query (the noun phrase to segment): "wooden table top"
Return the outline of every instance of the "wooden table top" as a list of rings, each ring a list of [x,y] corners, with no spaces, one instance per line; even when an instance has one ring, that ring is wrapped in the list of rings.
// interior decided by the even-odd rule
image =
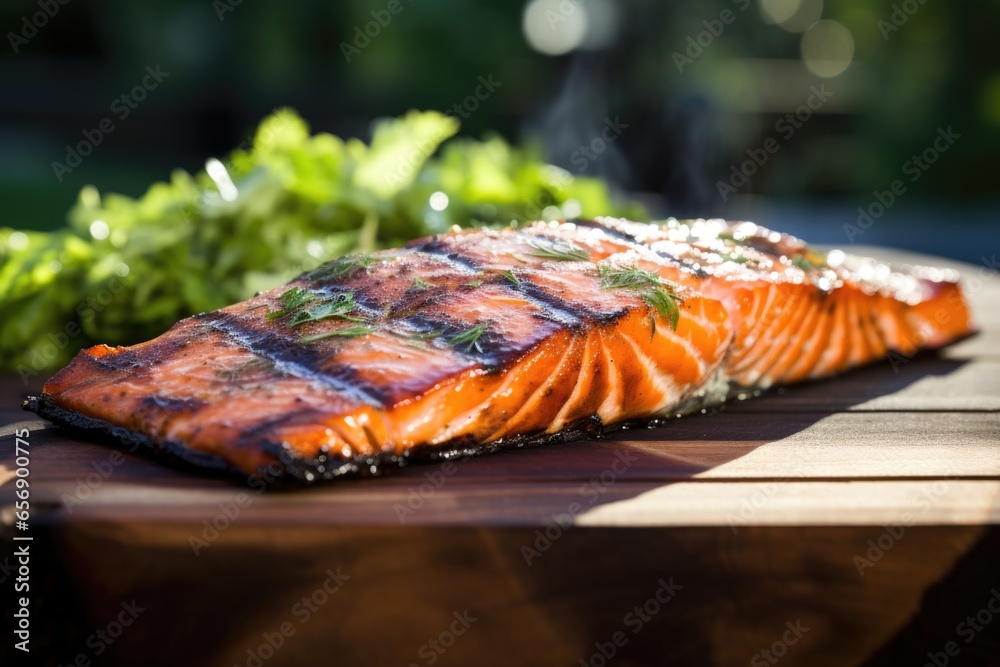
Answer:
[[[780,650],[785,664],[894,664],[894,659],[927,659],[919,649],[944,650],[965,610],[975,615],[1000,579],[1000,276],[987,265],[961,265],[882,249],[863,252],[894,261],[922,261],[960,269],[982,333],[938,353],[876,364],[828,381],[795,386],[728,404],[718,415],[683,418],[658,429],[623,431],[601,441],[569,443],[437,465],[411,467],[381,479],[337,483],[297,492],[261,494],[228,480],[198,475],[64,434],[18,408],[22,395],[36,390],[7,375],[0,384],[0,498],[9,535],[13,500],[13,432],[30,430],[32,527],[48,545],[49,587],[69,585],[75,592],[74,611],[58,618],[72,629],[51,646],[63,661],[88,648],[84,639],[133,593],[164,601],[160,612],[147,612],[148,631],[131,630],[108,653],[126,661],[144,653],[154,635],[199,636],[212,647],[194,660],[179,647],[163,655],[197,664],[246,664],[263,635],[289,616],[291,590],[315,590],[328,566],[352,574],[321,622],[302,629],[265,664],[294,664],[335,637],[344,663],[373,659],[411,663],[464,664],[599,664],[600,649],[620,629],[628,641],[614,651],[621,664],[754,664],[798,617],[811,630]],[[624,613],[655,595],[660,577],[684,586],[653,620],[660,629],[633,633]],[[446,653],[421,652],[426,641],[450,627],[451,613],[473,608],[479,617]],[[185,587],[189,608],[202,625],[178,618],[170,587]],[[236,619],[234,629],[203,631],[218,604]],[[965,657],[1000,646],[986,629],[969,648],[957,638]],[[239,607],[241,585],[260,593]],[[935,594],[944,606],[927,611]]]

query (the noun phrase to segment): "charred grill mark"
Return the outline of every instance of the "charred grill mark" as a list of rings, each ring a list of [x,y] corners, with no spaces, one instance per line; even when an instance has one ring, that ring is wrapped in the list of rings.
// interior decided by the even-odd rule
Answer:
[[[173,357],[192,342],[188,335],[166,336],[151,342],[147,345],[118,348],[115,352],[98,357],[88,357],[89,360],[102,369],[106,370],[127,372],[131,378],[140,377],[149,371],[150,367],[156,366]],[[191,322],[191,317],[175,325],[174,330]],[[189,334],[192,332],[183,332]]]
[[[653,244],[641,242],[633,235],[621,230],[610,227],[598,221],[592,220],[574,220],[569,221],[578,226],[600,230],[614,240],[624,243],[630,247],[650,252],[676,265],[699,278],[708,278],[711,274],[697,262],[688,258],[681,257],[663,250],[652,248]]]
[[[660,250],[652,250],[655,254],[676,264],[683,270],[693,275],[698,278],[706,278],[711,276],[712,274],[704,268],[700,263],[690,259],[677,256],[671,253]]]
[[[280,372],[320,384],[342,393],[352,400],[380,407],[384,405],[385,391],[358,378],[352,369],[340,364],[324,371],[318,369],[328,355],[311,346],[303,345],[279,335],[271,327],[255,328],[252,323],[241,320],[228,314],[219,311],[198,316],[201,322],[207,324],[228,337],[236,344],[267,360]]]
[[[433,318],[419,313],[397,320],[408,329],[417,331],[411,337],[416,341],[422,341],[435,346],[447,345],[465,357],[469,358],[485,367],[493,369],[515,360],[523,350],[519,349],[511,349],[510,342],[501,335],[491,329],[488,322],[471,325],[451,321],[444,318]],[[478,326],[484,326],[482,333],[473,344],[451,343],[454,338]]]
[[[135,415],[141,417],[145,422],[152,423],[158,422],[161,428],[167,428],[174,419],[181,416],[189,416],[197,414],[209,404],[203,400],[191,397],[174,397],[155,394],[150,394],[142,397],[135,409]]]
[[[595,229],[599,229],[610,237],[627,243],[641,245],[634,236],[608,226],[596,220],[574,219],[566,221],[580,227]]]
[[[154,394],[142,397],[141,401],[142,407],[152,410],[162,410],[166,412],[195,412],[206,406],[205,400],[189,397],[173,397]]]
[[[241,436],[248,440],[257,440],[267,436],[276,429],[283,426],[306,424],[313,422],[320,423],[327,413],[315,408],[304,408],[300,410],[286,413],[266,419],[251,425],[242,430]]]
[[[450,245],[439,236],[434,236],[429,240],[411,247],[413,251],[430,255],[439,258],[443,258],[455,265],[467,271],[479,271],[481,267],[479,263],[476,259],[461,252],[461,246]]]
[[[415,314],[402,318],[398,321],[404,324],[409,328],[415,329],[417,333],[417,337],[435,334],[439,335],[451,324],[442,320],[430,318],[420,314]]]
[[[510,288],[539,305],[545,318],[568,327],[577,328],[587,319],[601,322],[608,321],[609,314],[596,311],[581,305],[568,303],[561,297],[546,290],[526,277],[521,277],[519,289],[510,284]]]

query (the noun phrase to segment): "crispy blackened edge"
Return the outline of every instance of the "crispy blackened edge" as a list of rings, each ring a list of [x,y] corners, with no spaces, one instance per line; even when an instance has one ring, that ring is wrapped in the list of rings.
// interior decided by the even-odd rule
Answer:
[[[359,456],[348,460],[336,459],[325,454],[313,459],[298,458],[280,443],[272,443],[264,446],[262,451],[274,457],[275,462],[250,475],[217,456],[199,452],[178,441],[159,441],[137,432],[57,406],[46,393],[36,397],[29,397],[23,404],[23,409],[34,413],[60,427],[90,440],[107,444],[109,438],[119,446],[174,466],[208,475],[226,477],[242,481],[254,487],[263,482],[262,488],[275,491],[290,490],[339,479],[378,477],[409,464],[420,464],[467,458],[511,450],[537,447],[589,438],[600,438],[607,433],[627,426],[623,424],[606,425],[595,415],[581,420],[554,434],[518,435],[483,444],[465,437],[438,446],[420,445],[401,455],[387,452],[374,456]]]
[[[22,405],[24,410],[32,412],[56,425],[104,444],[109,438],[118,445],[133,451],[140,449],[150,453],[156,458],[174,464],[182,464],[198,470],[246,477],[243,473],[221,458],[194,450],[181,443],[173,441],[159,442],[145,435],[100,419],[86,416],[78,412],[57,406],[50,395],[44,393],[39,397],[30,396]]]

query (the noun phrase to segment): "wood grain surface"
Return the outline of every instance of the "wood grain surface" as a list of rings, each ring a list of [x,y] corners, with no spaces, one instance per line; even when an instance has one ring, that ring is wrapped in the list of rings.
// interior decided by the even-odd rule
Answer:
[[[0,383],[0,498],[5,552],[0,552],[0,578],[10,584],[15,429],[30,430],[33,656],[48,664],[275,665],[313,664],[362,665],[924,665],[946,657],[948,665],[1000,665],[1000,276],[988,269],[876,249],[862,250],[888,259],[956,266],[970,279],[967,288],[983,332],[942,352],[873,365],[828,381],[789,387],[726,405],[718,414],[684,418],[659,429],[626,430],[604,440],[572,443],[402,470],[391,476],[286,493],[259,493],[234,482],[167,467],[144,456],[68,436],[18,409],[22,396],[38,389],[8,375]],[[142,611],[108,644],[95,632],[109,629],[133,602]],[[11,596],[5,596],[5,619],[13,613]]]

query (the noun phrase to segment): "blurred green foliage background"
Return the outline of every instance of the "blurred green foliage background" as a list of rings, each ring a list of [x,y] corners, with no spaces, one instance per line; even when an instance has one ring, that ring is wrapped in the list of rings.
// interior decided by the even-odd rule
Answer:
[[[995,35],[1000,9],[998,1],[886,0],[629,0],[399,0],[391,14],[388,0],[245,2],[238,0],[161,0],[157,2],[18,0],[0,6],[0,23],[6,36],[0,61],[0,198],[5,226],[32,229],[59,228],[83,185],[137,196],[176,167],[196,172],[208,156],[221,156],[247,141],[257,122],[278,107],[295,107],[315,130],[367,138],[374,118],[399,115],[412,108],[450,110],[473,94],[483,76],[500,83],[473,111],[461,110],[462,134],[477,136],[494,130],[516,142],[539,138],[550,161],[575,173],[594,174],[643,199],[655,214],[747,216],[821,240],[844,240],[842,227],[901,175],[903,163],[932,144],[938,128],[951,126],[963,137],[907,192],[904,203],[886,214],[884,229],[896,233],[908,215],[950,210],[972,229],[992,234],[995,158],[1000,150],[1000,54]],[[837,76],[818,76],[805,65],[803,28],[818,20],[836,22],[850,34],[849,65]],[[772,135],[781,146],[732,197],[721,197],[719,185]],[[776,123],[805,103],[815,84],[834,94],[790,139],[775,131]],[[67,151],[109,116],[116,126],[72,172],[56,175],[53,162],[66,163]],[[142,82],[148,65],[170,73],[124,120],[112,112],[114,100]],[[626,126],[594,159],[581,159],[579,149],[592,144],[610,119]],[[688,38],[710,43],[679,72],[676,55],[697,53]],[[31,37],[30,23],[48,6],[59,7]],[[895,7],[903,10],[906,22],[886,32]],[[715,24],[725,10],[732,12],[732,23]],[[368,26],[368,45],[357,39]],[[704,33],[723,24],[719,35]],[[864,241],[886,238],[873,232]]]

